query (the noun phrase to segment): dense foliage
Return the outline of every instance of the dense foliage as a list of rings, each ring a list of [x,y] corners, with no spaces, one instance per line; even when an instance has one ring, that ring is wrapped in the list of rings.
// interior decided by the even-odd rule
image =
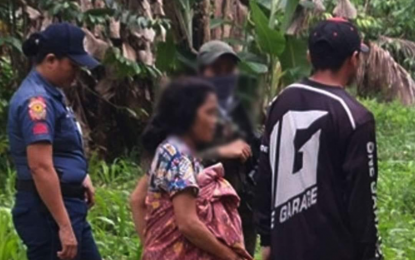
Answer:
[[[338,0],[324,0],[325,9],[319,11],[315,4],[319,0],[267,0],[243,1],[238,10],[222,10],[222,15],[232,11],[234,16],[244,18],[231,20],[216,15],[215,6],[203,6],[206,0],[172,0],[164,1],[166,15],[155,15],[150,19],[148,13],[131,11],[137,9],[136,1],[121,0],[91,1],[104,4],[83,13],[76,2],[92,2],[62,0],[20,1],[8,0],[0,2],[0,260],[25,260],[24,249],[13,228],[10,212],[13,205],[15,171],[7,152],[8,144],[6,136],[7,106],[13,91],[27,70],[27,63],[21,56],[21,41],[31,29],[39,27],[38,21],[32,17],[35,13],[17,11],[26,3],[42,10],[42,16],[52,16],[61,21],[72,20],[102,34],[92,45],[108,48],[101,55],[106,66],[115,69],[110,77],[101,71],[93,75],[83,75],[72,96],[84,98],[76,107],[84,109],[84,124],[92,129],[90,143],[95,144],[90,152],[90,173],[97,188],[97,204],[91,211],[89,216],[99,248],[105,259],[129,260],[139,259],[141,248],[132,223],[128,203],[128,196],[142,172],[138,164],[139,154],[134,153],[143,124],[148,117],[160,77],[180,74],[194,70],[195,50],[206,40],[218,37],[234,45],[242,59],[240,68],[244,75],[244,84],[239,91],[242,98],[258,108],[277,93],[280,87],[310,73],[310,67],[306,60],[306,38],[309,26],[320,19],[331,16]],[[415,108],[403,106],[397,102],[386,104],[377,102],[387,98],[375,90],[378,100],[365,98],[364,102],[375,115],[378,129],[380,180],[378,190],[380,228],[386,260],[415,260],[415,177],[413,171],[415,164]],[[415,8],[412,0],[351,0],[357,11],[356,22],[362,30],[366,40],[379,45],[383,55],[388,50],[393,57],[388,57],[388,62],[379,59],[370,66],[380,69],[384,66],[394,67],[400,64],[415,76],[415,30],[415,22],[412,18]],[[149,43],[137,41],[130,33],[137,29],[152,30],[161,38]],[[119,19],[121,26],[119,38],[114,39],[113,18]],[[144,58],[155,55],[153,64],[146,63]],[[129,51],[127,45],[135,47],[136,55]],[[298,26],[293,29],[292,21],[298,21]],[[379,74],[396,72],[384,70]],[[110,152],[112,156],[102,157]],[[291,30],[296,33],[286,35]]]

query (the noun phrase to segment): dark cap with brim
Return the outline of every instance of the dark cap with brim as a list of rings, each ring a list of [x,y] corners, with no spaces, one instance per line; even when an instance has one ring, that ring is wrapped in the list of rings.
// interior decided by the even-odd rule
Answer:
[[[350,56],[356,51],[366,53],[370,51],[369,47],[363,43],[356,26],[347,20],[336,17],[320,22],[311,33],[309,39],[309,49],[311,53],[319,51],[320,54],[325,53],[325,55],[335,56],[344,58]],[[324,52],[321,52],[322,46],[330,46],[330,48],[326,48]]]
[[[369,53],[370,52],[370,48],[366,45],[367,44],[361,43],[360,47],[360,51],[363,53]]]
[[[216,40],[213,40],[203,44],[199,51],[197,58],[197,62],[199,67],[202,66],[207,66],[213,64],[216,60],[222,56],[227,55],[228,55],[234,58],[239,63],[240,59],[236,53],[230,45],[224,42]]]
[[[89,69],[93,69],[100,65],[100,63],[90,55],[86,51],[84,47],[84,42],[85,34],[83,30],[78,27],[74,25],[67,23],[56,23],[47,27],[44,31],[40,32],[42,36],[42,43],[41,43],[43,51],[62,55],[68,57],[78,65]]]
[[[99,66],[101,64],[97,60],[90,56],[90,55],[86,53],[84,54],[77,54],[79,55],[73,54],[69,54],[67,55],[68,57],[69,58],[77,64],[82,67],[84,67],[90,70],[91,70]]]

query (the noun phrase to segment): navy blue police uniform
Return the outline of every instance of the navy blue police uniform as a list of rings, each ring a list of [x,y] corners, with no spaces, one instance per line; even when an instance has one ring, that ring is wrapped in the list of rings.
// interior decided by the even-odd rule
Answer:
[[[51,144],[53,148],[53,164],[61,184],[63,200],[69,216],[78,244],[77,260],[97,260],[101,259],[91,232],[91,228],[86,219],[88,208],[84,196],[85,191],[82,184],[87,174],[87,163],[84,153],[80,128],[71,109],[66,106],[65,95],[60,89],[50,83],[33,69],[23,82],[12,98],[10,104],[8,126],[8,132],[10,144],[10,151],[17,170],[17,191],[15,205],[12,212],[14,224],[18,234],[27,247],[28,260],[53,260],[58,259],[57,252],[61,250],[59,235],[59,227],[37,193],[28,163],[26,150],[29,145],[41,142]],[[73,30],[73,26],[66,24],[59,24],[67,29]]]

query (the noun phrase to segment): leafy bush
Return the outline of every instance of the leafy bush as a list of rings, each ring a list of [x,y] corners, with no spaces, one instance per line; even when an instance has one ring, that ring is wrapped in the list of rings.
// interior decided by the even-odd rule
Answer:
[[[141,170],[136,163],[131,160],[116,159],[112,164],[108,164],[93,157],[90,161],[90,173],[94,182],[98,187],[96,195],[96,204],[89,214],[88,218],[93,228],[94,235],[102,255],[108,260],[116,259],[125,260],[139,259],[141,254],[141,247],[132,221],[131,212],[128,201],[130,192],[133,190],[138,178],[141,174]]]
[[[25,252],[21,243],[13,227],[11,217],[10,209],[6,208],[0,207],[0,260],[22,260],[26,259]]]
[[[396,102],[385,105],[372,100],[365,100],[364,103],[373,113],[377,121],[377,134],[379,157],[379,169],[378,202],[380,224],[379,227],[383,242],[383,250],[386,259],[401,260],[406,260],[415,259],[415,192],[414,188],[415,180],[415,176],[413,171],[415,164],[415,130],[413,126],[415,125],[415,108],[405,107]]]
[[[9,60],[0,57],[0,154],[4,154],[6,152],[8,145],[5,132],[7,120],[8,104],[9,99],[12,95],[12,90],[10,84],[14,75],[12,69],[11,65]]]

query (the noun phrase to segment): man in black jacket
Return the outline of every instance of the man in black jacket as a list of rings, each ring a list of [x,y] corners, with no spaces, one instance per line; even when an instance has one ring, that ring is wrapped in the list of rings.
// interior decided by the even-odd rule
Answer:
[[[321,22],[311,33],[309,39],[309,52],[314,71],[312,76],[286,88],[271,105],[265,128],[265,132],[262,143],[255,206],[264,260],[374,260],[382,259],[378,238],[376,209],[377,157],[375,122],[373,114],[344,90],[357,73],[360,53],[369,51],[368,47],[362,44],[357,28],[346,20],[335,18]]]
[[[255,228],[252,208],[254,183],[253,176],[256,170],[259,153],[260,141],[255,132],[246,110],[235,95],[236,88],[238,83],[237,66],[239,59],[237,55],[229,45],[220,41],[210,41],[202,46],[198,54],[198,63],[199,75],[212,83],[216,90],[219,101],[219,117],[216,135],[213,144],[204,151],[201,156],[206,167],[220,161],[224,165],[225,171],[225,177],[236,190],[241,199],[239,210],[242,221],[245,244],[247,250],[252,256],[255,252],[257,233]]]

